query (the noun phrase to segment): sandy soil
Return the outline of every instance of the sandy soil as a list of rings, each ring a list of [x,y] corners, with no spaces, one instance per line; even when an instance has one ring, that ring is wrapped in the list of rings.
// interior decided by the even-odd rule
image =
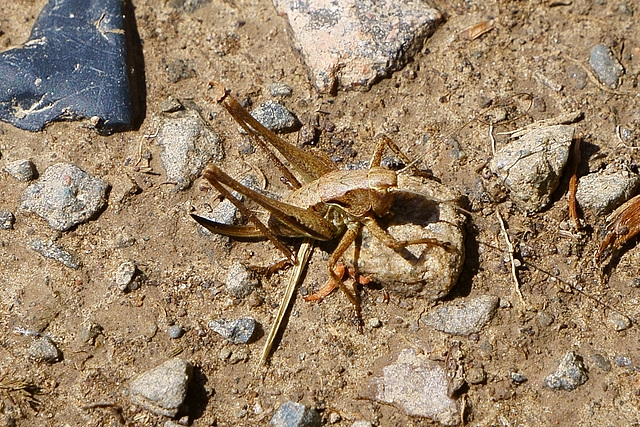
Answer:
[[[26,185],[4,174],[0,180],[0,208],[16,212],[15,229],[0,231],[0,262],[2,289],[0,344],[0,402],[5,426],[118,425],[119,419],[110,408],[82,409],[86,405],[103,401],[119,407],[128,425],[164,425],[165,419],[136,409],[125,395],[127,380],[176,354],[196,365],[195,390],[199,393],[190,408],[194,426],[264,426],[281,403],[291,399],[322,409],[325,419],[337,412],[344,427],[361,418],[382,426],[430,426],[429,421],[407,417],[401,410],[361,398],[377,361],[410,346],[443,356],[453,340],[460,340],[467,370],[483,367],[487,381],[465,388],[468,425],[639,425],[639,333],[636,325],[617,333],[609,319],[617,313],[637,318],[639,249],[631,245],[603,275],[591,262],[604,219],[585,212],[587,231],[579,237],[565,232],[568,215],[565,177],[550,209],[526,217],[481,174],[492,154],[487,115],[505,112],[510,120],[494,129],[501,132],[569,111],[584,111],[585,119],[576,126],[584,139],[581,175],[618,160],[634,165],[638,151],[620,144],[615,125],[637,130],[640,116],[636,97],[640,50],[637,28],[639,11],[632,1],[537,1],[436,2],[447,18],[413,62],[367,91],[318,96],[309,84],[302,59],[291,47],[284,18],[277,16],[269,0],[209,2],[189,13],[173,6],[176,2],[134,1],[136,23],[142,42],[147,107],[138,130],[107,136],[98,135],[81,122],[55,123],[39,133],[27,133],[0,122],[2,161],[31,157],[40,172],[58,161],[69,161],[119,188],[125,175],[135,181],[142,192],[110,206],[94,221],[57,235],[40,219],[17,210]],[[268,242],[249,243],[202,236],[189,216],[190,207],[214,202],[214,192],[204,191],[200,181],[181,193],[165,182],[158,144],[153,139],[152,117],[169,95],[197,106],[225,141],[224,169],[236,177],[265,166],[262,154],[241,154],[242,138],[228,115],[207,97],[206,84],[211,79],[221,80],[240,99],[247,97],[255,104],[269,99],[268,84],[277,81],[293,87],[293,95],[282,102],[303,120],[313,117],[319,108],[336,129],[322,135],[319,147],[333,150],[331,138],[343,139],[344,164],[369,159],[378,133],[387,132],[412,158],[424,155],[423,165],[445,184],[468,196],[473,213],[468,221],[465,270],[450,299],[487,294],[500,296],[502,306],[488,328],[470,338],[453,338],[418,324],[420,315],[434,304],[422,300],[391,297],[386,304],[381,290],[363,290],[363,317],[380,319],[382,326],[358,333],[351,322],[351,307],[339,292],[317,305],[296,299],[284,335],[267,368],[256,369],[264,338],[244,347],[231,346],[206,327],[211,318],[253,316],[268,329],[282,295],[286,273],[263,280],[259,296],[235,301],[226,294],[223,283],[227,269],[238,259],[248,264],[267,265],[281,256]],[[3,48],[23,42],[45,1],[18,0],[0,6],[0,44]],[[592,46],[602,42],[611,47],[627,70],[621,87],[611,91],[593,83],[587,63]],[[586,384],[570,392],[545,389],[542,382],[569,349],[583,356],[589,372]],[[51,365],[32,361],[25,355],[33,337],[15,333],[15,328],[45,330],[64,352],[64,361]],[[28,249],[25,243],[32,237],[53,238],[82,257],[83,267],[73,271]],[[518,272],[527,308],[516,297],[495,210],[501,211],[523,265]],[[140,289],[124,294],[113,286],[113,273],[121,262],[134,259],[144,276]],[[327,246],[315,251],[304,283],[308,288],[324,283]],[[38,410],[31,409],[20,393],[7,391],[3,385],[20,379],[40,387]],[[473,41],[463,36],[462,30],[489,19],[496,28]],[[104,328],[93,345],[82,341],[81,331],[93,322]],[[178,82],[166,71],[182,60],[189,72]],[[188,329],[181,339],[171,340],[165,330],[174,323]],[[266,171],[272,191],[286,193],[275,175]],[[523,373],[528,380],[519,386],[510,379],[510,372]],[[149,168],[140,168],[139,153],[150,153]],[[617,366],[616,357],[629,357],[632,366]],[[219,358],[229,348],[238,363]],[[503,146],[506,136],[497,136],[497,146]]]

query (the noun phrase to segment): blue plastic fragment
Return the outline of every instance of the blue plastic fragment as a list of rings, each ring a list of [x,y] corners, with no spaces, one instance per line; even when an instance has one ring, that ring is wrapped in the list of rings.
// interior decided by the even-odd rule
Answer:
[[[73,119],[81,117],[99,117],[98,127],[109,129],[125,128],[130,124],[132,115],[129,80],[126,63],[126,42],[122,0],[51,0],[44,8],[35,23],[28,41],[20,47],[0,53],[0,119],[23,129],[34,131],[40,130],[49,122],[59,119]]]

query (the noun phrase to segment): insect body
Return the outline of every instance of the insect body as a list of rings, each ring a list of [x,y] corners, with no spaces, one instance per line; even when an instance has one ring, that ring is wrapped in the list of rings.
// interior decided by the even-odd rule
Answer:
[[[277,236],[301,237],[324,241],[340,238],[339,244],[331,256],[328,265],[329,275],[344,292],[360,315],[360,303],[357,293],[347,288],[340,277],[334,272],[334,267],[359,235],[363,227],[386,246],[396,251],[403,251],[409,245],[423,245],[438,246],[456,254],[461,261],[461,244],[453,245],[433,237],[421,237],[406,239],[395,239],[378,224],[377,219],[389,214],[398,194],[405,192],[420,192],[420,181],[380,166],[384,149],[389,148],[408,164],[409,160],[389,138],[383,137],[372,158],[369,169],[341,171],[322,153],[307,152],[288,143],[264,127],[233,99],[220,84],[211,83],[216,92],[216,100],[224,106],[234,118],[254,139],[258,144],[266,148],[267,143],[274,147],[296,170],[303,179],[303,184],[291,173],[277,157],[267,149],[267,155],[281,171],[285,180],[291,183],[296,189],[283,201],[274,200],[239,183],[214,164],[207,165],[202,176],[223,195],[229,199],[254,225],[240,226],[223,224],[192,214],[196,221],[214,233],[237,237],[266,237],[292,262],[296,262],[294,254]],[[231,194],[228,188],[232,189],[258,204],[269,212],[270,216],[266,225],[257,218],[253,212]],[[404,182],[404,189],[398,186],[399,181]]]

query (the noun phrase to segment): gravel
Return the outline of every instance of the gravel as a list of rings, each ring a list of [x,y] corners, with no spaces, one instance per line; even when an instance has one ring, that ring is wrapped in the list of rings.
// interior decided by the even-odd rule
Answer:
[[[47,222],[53,230],[65,231],[94,217],[105,207],[108,184],[101,179],[93,177],[73,164],[65,163],[59,163],[48,167],[42,176],[33,184],[28,187],[23,194],[21,209],[37,214]]]
[[[27,182],[32,180],[36,177],[37,173],[36,168],[34,164],[31,160],[27,159],[21,159],[9,163],[5,165],[4,170],[10,175],[16,179],[23,182]]]
[[[8,211],[1,211],[0,209],[0,229],[5,230],[7,230],[12,229],[15,222],[15,217],[13,213]]]
[[[124,292],[130,290],[130,286],[134,278],[137,271],[137,267],[135,261],[127,260],[129,261],[122,262],[114,273],[114,282],[119,289]]]
[[[244,344],[249,343],[254,336],[257,327],[257,323],[255,319],[248,317],[235,319],[232,320],[220,319],[213,320],[209,322],[209,327],[214,331],[230,342],[236,344]]]
[[[601,216],[610,212],[627,200],[634,196],[640,183],[640,176],[634,173],[624,169],[620,170],[617,166],[612,164],[603,170],[580,177],[577,191],[576,198],[580,207],[585,210],[591,210],[596,215]]]
[[[131,401],[135,404],[142,406],[154,414],[172,417],[176,416],[186,396],[188,386],[193,370],[192,363],[176,358],[167,361],[159,366],[141,374],[132,380],[129,388]]]
[[[588,379],[586,369],[583,363],[583,358],[572,351],[568,351],[561,361],[556,371],[545,378],[544,385],[552,389],[570,391],[585,383]]]
[[[284,133],[293,131],[300,127],[301,125],[299,121],[288,109],[278,102],[270,100],[260,104],[259,106],[251,111],[251,115],[264,126],[270,130],[277,132]]]
[[[489,164],[490,169],[505,185],[510,190],[512,199],[517,206],[526,212],[538,212],[550,204],[552,195],[559,183],[563,168],[567,162],[575,128],[569,125],[558,125],[537,128],[526,133],[516,140],[499,150]]]
[[[259,286],[259,282],[255,275],[239,262],[234,262],[231,267],[230,267],[225,279],[225,285],[228,292],[235,298],[243,298],[249,295],[255,289]]]
[[[55,260],[68,267],[74,269],[80,269],[81,264],[76,255],[70,252],[56,242],[50,241],[45,241],[38,239],[33,239],[28,242],[29,247],[44,257]]]
[[[291,401],[287,401],[280,406],[273,416],[269,425],[272,427],[321,427],[321,420],[320,416],[313,408]]]
[[[42,336],[42,337],[33,342],[29,348],[28,351],[30,357],[38,361],[45,362],[51,364],[61,361],[63,357],[62,353],[51,339],[46,336]]]
[[[613,53],[610,48],[602,44],[597,44],[592,48],[589,59],[589,64],[602,84],[606,85],[612,88],[616,88],[619,83],[619,79],[624,73],[624,69]]]

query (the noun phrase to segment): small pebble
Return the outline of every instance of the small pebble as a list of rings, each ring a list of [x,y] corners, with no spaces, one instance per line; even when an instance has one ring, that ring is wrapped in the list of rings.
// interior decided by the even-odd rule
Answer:
[[[251,111],[251,115],[265,127],[275,132],[290,132],[300,127],[300,123],[298,119],[282,105],[275,101],[270,100],[260,104],[257,108]]]
[[[183,328],[181,326],[177,325],[173,325],[168,328],[167,333],[168,331],[169,338],[173,339],[177,339],[183,336],[184,332],[185,332]]]
[[[367,324],[370,328],[378,328],[382,326],[382,322],[377,317],[373,317],[373,318],[368,319]]]
[[[431,310],[421,318],[423,323],[447,334],[467,336],[473,333],[477,333],[492,319],[495,314],[499,304],[499,297],[488,295],[482,295],[477,297],[452,303],[446,303]]]
[[[573,351],[569,351],[564,356],[555,372],[547,376],[544,381],[544,385],[552,389],[570,391],[585,383],[588,379],[585,366],[584,366],[582,358]]]
[[[136,273],[137,269],[135,262],[129,260],[124,262],[120,264],[118,268],[114,274],[114,282],[120,290],[124,292],[130,289],[130,285],[132,282]]]
[[[622,331],[627,329],[631,327],[631,323],[630,319],[626,316],[615,311],[611,311],[608,317],[609,322],[613,327],[615,331]]]
[[[629,367],[633,364],[631,358],[624,356],[616,356],[614,360],[615,360],[616,365],[620,367]]]
[[[597,44],[592,49],[590,54],[589,63],[591,67],[596,74],[601,83],[615,89],[619,84],[619,79],[624,73],[624,69],[613,53],[610,48],[602,44]]]
[[[29,247],[44,257],[47,258],[53,259],[70,268],[75,269],[80,268],[80,262],[77,260],[76,256],[68,251],[60,245],[52,241],[45,241],[38,239],[34,239],[28,242]]]
[[[521,373],[517,372],[511,372],[510,371],[509,376],[514,383],[519,384],[526,382],[528,380],[526,376]]]
[[[161,112],[166,113],[172,113],[183,109],[183,106],[179,99],[175,98],[171,96],[169,96],[159,104],[159,108]]]
[[[472,366],[466,373],[465,377],[466,381],[470,383],[475,385],[484,383],[486,380],[486,372],[482,366]]]
[[[80,334],[81,341],[85,343],[94,344],[95,340],[99,335],[103,333],[103,327],[96,323],[90,322],[85,324],[84,324]]]
[[[45,362],[51,364],[62,360],[62,353],[55,344],[48,336],[43,336],[31,344],[28,351],[29,356],[38,361]]]
[[[7,164],[4,169],[10,175],[16,179],[20,181],[25,182],[31,181],[37,175],[36,168],[32,161],[27,159],[22,159]]]
[[[6,211],[0,211],[0,229],[7,230],[12,229],[15,222],[15,217],[12,212]]]
[[[167,180],[175,184],[177,190],[184,190],[189,187],[194,180],[199,177],[206,164],[214,160],[221,160],[224,155],[222,140],[215,134],[207,123],[198,112],[191,110],[182,110],[175,113],[162,117],[158,125],[157,140],[158,145],[162,147],[161,158],[162,164],[166,172]]]
[[[599,354],[596,354],[592,355],[591,360],[595,366],[598,366],[602,371],[607,372],[611,371],[611,362],[603,356]]]
[[[288,97],[292,95],[292,88],[284,83],[280,82],[272,82],[269,86],[269,91],[272,97],[273,96],[277,96]]]
[[[335,424],[341,421],[341,415],[336,412],[331,412],[328,417],[328,420],[330,424]]]
[[[373,424],[369,421],[361,420],[357,420],[359,421],[355,421],[351,426],[352,427],[373,427]]]
[[[189,382],[193,370],[192,363],[176,358],[167,361],[159,366],[141,374],[131,381],[129,389],[131,399],[134,404],[139,405],[145,408],[155,414],[175,418],[186,396]]]
[[[247,317],[233,320],[220,319],[209,321],[209,328],[211,329],[233,344],[247,344],[253,337],[257,327],[257,323],[254,318]]]
[[[270,422],[270,427],[321,427],[321,417],[314,409],[299,403],[288,401],[283,403],[274,414]]]
[[[239,262],[234,262],[227,273],[225,280],[226,289],[234,298],[243,298],[249,295],[255,289],[259,286],[259,282],[253,273],[248,270],[244,265]]]

